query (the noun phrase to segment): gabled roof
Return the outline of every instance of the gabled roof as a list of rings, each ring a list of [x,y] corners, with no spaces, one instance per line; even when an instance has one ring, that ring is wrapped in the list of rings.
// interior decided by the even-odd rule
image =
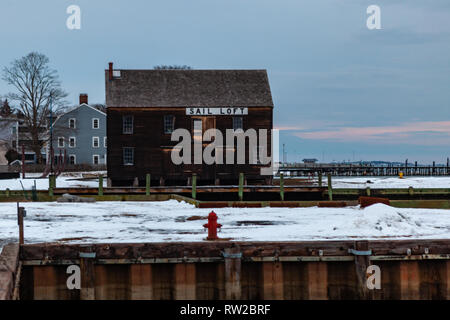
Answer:
[[[273,107],[273,103],[267,74],[266,70],[120,70],[120,76],[109,81],[109,72],[105,69],[106,107],[228,107],[232,106],[247,107]]]
[[[78,106],[77,106],[66,112],[58,116],[57,117],[54,121],[53,124],[55,125],[61,118],[69,113],[70,113],[82,107],[87,107],[100,113],[105,116],[106,116],[106,114],[100,110],[97,109],[85,103],[83,103]]]

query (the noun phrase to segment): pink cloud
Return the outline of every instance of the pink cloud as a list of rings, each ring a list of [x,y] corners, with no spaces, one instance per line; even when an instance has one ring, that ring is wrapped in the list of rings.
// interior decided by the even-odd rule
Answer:
[[[362,141],[388,143],[431,144],[435,145],[450,144],[450,121],[429,121],[425,122],[404,123],[397,126],[363,127],[344,127],[335,129],[327,130],[303,132],[297,132],[293,134],[304,139],[323,140],[335,140],[345,142]]]

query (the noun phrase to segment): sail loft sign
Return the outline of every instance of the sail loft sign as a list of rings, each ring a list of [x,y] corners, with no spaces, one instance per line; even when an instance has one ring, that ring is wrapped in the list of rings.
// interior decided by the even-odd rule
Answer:
[[[248,115],[248,108],[240,107],[222,107],[218,108],[200,107],[189,107],[187,108],[186,109],[186,115],[194,116],[199,115],[197,116],[220,115],[236,116],[239,115]]]

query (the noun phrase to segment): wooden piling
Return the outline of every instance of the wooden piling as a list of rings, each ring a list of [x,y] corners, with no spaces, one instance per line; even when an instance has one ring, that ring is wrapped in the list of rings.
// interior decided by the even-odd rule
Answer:
[[[151,176],[150,174],[146,174],[146,195],[149,196],[150,194],[150,188],[151,180]]]
[[[233,247],[224,249],[225,271],[225,299],[230,300],[237,300],[241,299],[242,288],[241,287],[241,254],[239,245]]]
[[[361,299],[369,299],[370,297],[369,289],[367,287],[367,271],[366,273],[367,268],[370,264],[369,255],[363,255],[359,254],[355,256],[355,264],[356,274],[358,282],[358,287],[359,295]],[[355,250],[362,252],[369,250],[369,241],[356,241],[354,245]]]
[[[319,171],[318,176],[318,183],[319,187],[322,187],[322,175],[323,175],[321,171]]]
[[[51,174],[50,176],[49,174],[49,186],[48,193],[49,191],[49,196],[53,196],[54,194],[54,192],[53,191],[56,186],[56,180],[55,175]]]
[[[19,244],[22,245],[24,244],[24,225],[23,220],[24,222],[25,211],[24,207],[20,207],[18,201],[17,203],[17,211],[18,217],[19,235]]]
[[[79,253],[80,257],[80,269],[81,279],[80,300],[95,300],[95,276],[94,261],[95,253],[93,253],[91,247],[86,247],[80,246],[81,253]]]
[[[98,194],[99,196],[103,196],[103,175],[99,175],[99,181],[98,190]]]
[[[192,175],[192,198],[195,199],[196,199],[197,189],[196,191],[197,183],[197,176],[194,172]]]
[[[282,172],[280,175],[280,200],[283,201],[284,201],[284,176]]]
[[[331,173],[328,173],[327,177],[328,187],[328,195],[329,201],[332,201],[333,199],[332,182]]]
[[[238,193],[239,201],[242,201],[243,199],[243,193],[244,177],[244,173],[240,173],[239,176],[239,186]]]

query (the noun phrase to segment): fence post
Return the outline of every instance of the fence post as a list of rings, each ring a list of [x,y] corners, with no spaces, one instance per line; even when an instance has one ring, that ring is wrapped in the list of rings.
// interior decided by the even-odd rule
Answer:
[[[196,199],[196,191],[197,181],[197,177],[196,173],[193,173],[192,176],[192,198],[195,199]]]
[[[283,173],[280,173],[280,197],[281,201],[284,201],[284,177]]]
[[[37,181],[34,181],[34,185],[32,187],[32,201],[36,201],[38,200],[37,197],[36,182]]]
[[[244,177],[244,173],[240,173],[239,176],[239,186],[238,193],[239,201],[242,201],[243,199],[243,193]]]
[[[55,186],[53,185],[57,183],[54,183],[54,175],[52,174],[50,175],[49,176],[49,196],[53,196],[54,195],[53,190]]]
[[[322,187],[322,174],[321,170],[318,174],[318,181],[319,187]]]
[[[98,194],[99,196],[103,196],[103,175],[99,175],[99,181],[98,190]]]
[[[146,174],[146,196],[149,196],[150,194],[150,188],[151,180],[151,176],[150,174]]]
[[[333,200],[332,189],[332,184],[331,173],[328,173],[327,177],[328,179],[328,193],[329,201],[332,201]]]
[[[26,212],[24,207],[20,207],[19,204],[19,202],[17,202],[17,212],[18,216],[19,234],[19,243],[20,245],[24,244],[24,229],[23,220],[26,215]]]

